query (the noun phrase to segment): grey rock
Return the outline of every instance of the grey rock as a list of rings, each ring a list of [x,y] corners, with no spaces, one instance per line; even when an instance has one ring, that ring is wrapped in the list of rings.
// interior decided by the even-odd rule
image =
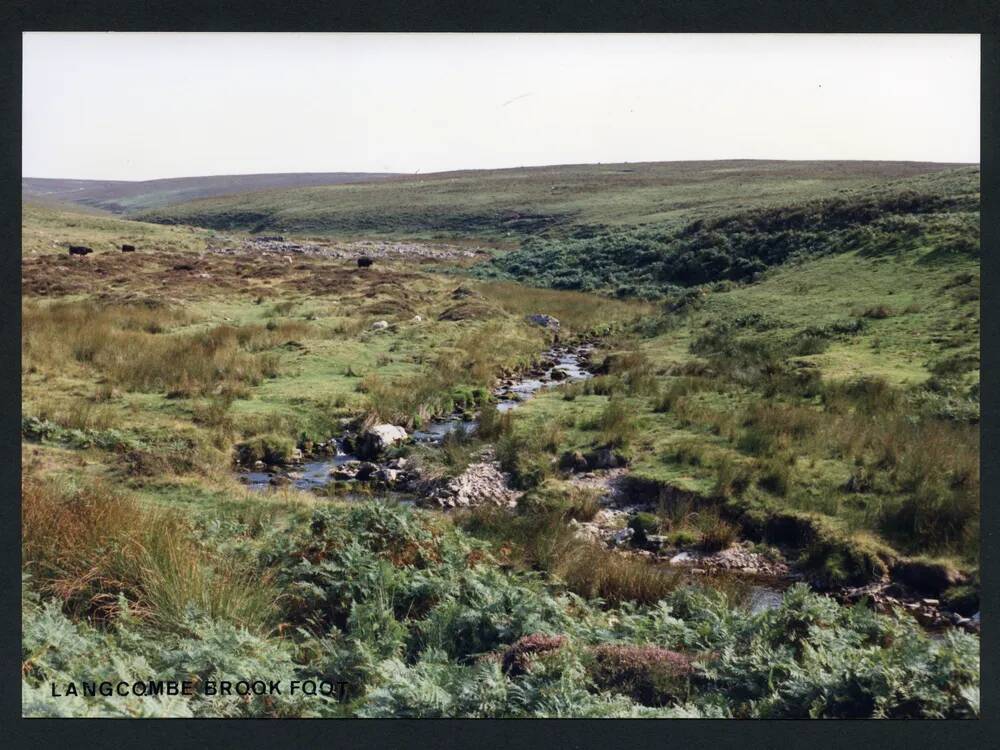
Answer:
[[[560,328],[560,321],[554,317],[549,315],[537,313],[526,316],[528,321],[534,324],[548,329],[554,331],[558,331]]]
[[[374,473],[374,479],[378,482],[390,486],[396,484],[400,472],[398,470],[387,468],[382,468]]]
[[[360,435],[355,442],[354,448],[357,455],[365,459],[374,459],[388,448],[406,440],[408,436],[405,430],[401,427],[388,424],[380,424],[372,427]]]
[[[631,540],[635,533],[632,528],[627,527],[612,535],[610,542],[616,546],[622,545],[627,543]]]

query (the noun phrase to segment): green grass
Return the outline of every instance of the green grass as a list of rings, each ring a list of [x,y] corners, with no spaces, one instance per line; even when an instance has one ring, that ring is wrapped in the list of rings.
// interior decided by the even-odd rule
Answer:
[[[22,252],[23,256],[60,252],[65,254],[69,245],[85,245],[97,252],[120,252],[121,244],[133,244],[141,251],[153,249],[182,251],[203,250],[206,242],[214,233],[210,231],[191,227],[171,227],[122,219],[117,217],[88,213],[76,207],[51,206],[26,202],[22,211]]]
[[[889,179],[939,170],[948,166],[909,163],[720,161],[560,166],[502,170],[441,173],[366,184],[251,193],[202,200],[139,213],[136,218],[160,223],[197,225],[216,229],[333,236],[454,237],[506,244],[541,233],[557,236],[589,236],[605,228],[679,222],[813,197],[832,196],[840,189],[866,187]],[[754,184],[753,191],[745,189],[748,181]]]

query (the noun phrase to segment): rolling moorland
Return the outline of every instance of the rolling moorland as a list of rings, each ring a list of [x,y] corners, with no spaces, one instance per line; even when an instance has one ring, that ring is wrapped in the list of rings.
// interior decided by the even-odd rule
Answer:
[[[373,173],[281,173],[252,175],[225,175],[208,177],[172,178],[142,181],[114,181],[37,178],[22,178],[22,195],[25,200],[41,204],[68,203],[114,213],[122,213],[152,209],[202,198],[223,196],[254,191],[343,184],[355,182],[370,182],[390,178],[396,175]]]
[[[24,710],[26,715],[207,716],[374,716],[965,717],[978,716],[979,392],[979,176],[977,167],[878,163],[719,162],[507,170],[211,198],[118,218],[26,203],[23,222],[23,358]],[[50,698],[49,682],[146,679],[347,682],[346,695]],[[67,255],[70,243],[94,248],[84,258]],[[397,442],[385,425],[400,426],[408,438]],[[557,371],[568,356],[582,369]]]

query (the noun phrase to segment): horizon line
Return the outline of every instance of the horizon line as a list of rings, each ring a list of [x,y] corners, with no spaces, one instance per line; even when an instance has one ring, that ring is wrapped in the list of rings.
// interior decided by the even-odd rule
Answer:
[[[346,175],[350,174],[392,177],[434,176],[462,172],[488,172],[565,167],[701,163],[712,162],[791,162],[814,163],[884,163],[907,164],[930,164],[956,166],[981,166],[981,161],[946,161],[927,159],[844,159],[832,158],[820,159],[723,157],[725,158],[592,162],[572,162],[545,164],[534,164],[499,167],[467,167],[424,172],[418,170],[414,172],[398,172],[394,171],[376,172],[360,170],[320,170],[196,174],[136,179],[104,178],[100,177],[59,177],[22,175],[21,180],[55,180],[89,182],[135,183],[201,178],[252,177],[278,175]]]

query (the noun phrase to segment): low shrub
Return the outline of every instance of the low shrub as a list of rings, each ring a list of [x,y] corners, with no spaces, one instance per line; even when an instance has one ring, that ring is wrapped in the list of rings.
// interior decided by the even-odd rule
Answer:
[[[693,671],[690,658],[680,653],[652,645],[642,646],[608,644],[595,647],[590,654],[592,659],[588,671],[596,686],[600,689],[622,694],[641,704],[649,706],[664,706],[687,697],[689,688],[687,683]]]
[[[627,527],[633,530],[632,540],[634,544],[641,546],[646,544],[648,536],[657,534],[660,529],[660,523],[659,519],[655,514],[644,512],[639,512],[630,517]]]
[[[860,317],[871,319],[884,319],[889,317],[893,314],[890,308],[884,305],[877,305],[868,308],[861,312]]]
[[[547,635],[539,633],[533,633],[519,639],[512,644],[501,654],[501,665],[504,673],[513,677],[524,674],[530,671],[532,663],[540,657],[557,651],[567,644],[567,638],[562,635]]]
[[[524,431],[513,430],[501,436],[496,445],[496,456],[502,470],[510,474],[512,484],[518,489],[529,489],[539,486],[552,472],[552,460],[542,446],[538,444],[536,436],[530,436]]]

